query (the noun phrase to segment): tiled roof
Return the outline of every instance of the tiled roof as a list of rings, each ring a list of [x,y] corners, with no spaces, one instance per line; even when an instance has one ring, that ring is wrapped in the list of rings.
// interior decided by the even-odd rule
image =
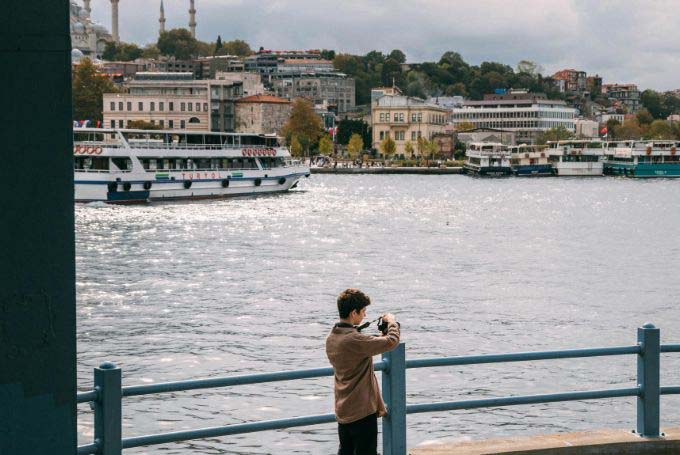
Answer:
[[[246,97],[237,100],[236,102],[241,103],[266,103],[285,104],[289,104],[290,102],[289,100],[282,98],[270,95],[254,95]]]

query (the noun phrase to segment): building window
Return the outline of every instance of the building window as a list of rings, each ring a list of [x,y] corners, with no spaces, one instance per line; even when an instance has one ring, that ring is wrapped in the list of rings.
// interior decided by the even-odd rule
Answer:
[[[110,111],[115,111],[115,102],[111,102],[110,105]]]
[[[169,102],[169,111],[174,111],[174,102]]]
[[[181,129],[185,129],[185,122],[186,121],[182,120],[180,122],[180,127]]]
[[[110,128],[115,129],[115,120],[110,120]]]
[[[418,113],[417,116],[417,120],[418,122],[422,122],[422,113]]]
[[[399,113],[399,120],[400,122],[404,122],[404,113]]]
[[[162,130],[164,127],[164,120],[159,120],[159,125]]]
[[[119,128],[123,129],[122,128],[124,127],[124,123],[122,119],[118,121]]]
[[[380,131],[379,136],[380,140],[382,141],[384,138],[385,131],[384,133],[384,131]]]
[[[127,111],[132,111],[132,102],[127,102]]]
[[[143,111],[144,110],[143,107],[143,102],[138,102],[138,109],[139,111]]]
[[[175,128],[174,127],[174,121],[172,120],[168,120],[168,127],[171,129]]]
[[[188,103],[188,110],[190,113],[193,109],[193,103]]]
[[[399,141],[403,141],[405,138],[405,132],[403,131],[399,131],[395,132],[395,139]]]
[[[186,103],[182,102],[181,104],[180,102],[180,111],[183,112],[186,110]]]
[[[118,109],[119,111],[123,111],[123,103],[122,101],[118,103]]]
[[[150,102],[150,111],[155,111],[155,102]]]
[[[203,103],[203,110],[204,112],[208,112],[208,103]]]
[[[399,115],[398,113],[394,113],[393,120],[394,118],[394,122],[397,122],[399,119]]]
[[[159,111],[164,111],[164,102],[159,102]]]
[[[201,122],[200,121],[197,117],[192,117],[189,119],[189,123],[193,124],[197,124]]]
[[[195,108],[196,112],[200,112],[201,108],[201,103],[198,103],[197,101]]]
[[[416,121],[416,115],[417,114],[413,113],[411,115],[411,122],[415,123]]]
[[[415,141],[416,139],[416,133],[417,132],[413,131],[411,133],[411,140]]]

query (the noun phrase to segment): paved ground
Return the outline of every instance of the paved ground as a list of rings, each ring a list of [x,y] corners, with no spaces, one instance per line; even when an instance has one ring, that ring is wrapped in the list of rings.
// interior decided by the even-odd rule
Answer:
[[[600,430],[587,432],[563,433],[530,437],[518,437],[434,445],[410,449],[409,455],[471,455],[494,454],[570,455],[659,454],[680,454],[680,428],[662,429],[666,436],[658,439],[646,439],[626,430]]]

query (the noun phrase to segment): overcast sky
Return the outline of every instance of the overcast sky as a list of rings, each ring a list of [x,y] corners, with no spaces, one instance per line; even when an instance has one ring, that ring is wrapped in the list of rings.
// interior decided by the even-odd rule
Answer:
[[[198,39],[213,42],[219,33],[223,40],[243,39],[255,50],[261,46],[270,49],[334,49],[341,52],[364,54],[373,49],[385,52],[395,49],[404,50],[408,62],[436,61],[447,50],[457,51],[471,65],[485,61],[496,61],[516,67],[518,60],[527,59],[539,63],[548,75],[560,69],[573,68],[602,76],[605,83],[637,83],[641,89],[667,90],[680,88],[680,28],[677,22],[680,0],[524,0],[350,0],[340,1],[310,0],[196,0]],[[119,8],[121,40],[144,45],[157,39],[160,0],[120,0]],[[165,0],[166,29],[188,27],[189,0]],[[110,28],[110,0],[92,0],[92,18]]]

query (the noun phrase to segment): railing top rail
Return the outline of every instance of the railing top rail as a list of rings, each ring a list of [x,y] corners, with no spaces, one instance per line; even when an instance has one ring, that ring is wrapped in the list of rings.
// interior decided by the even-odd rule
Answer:
[[[406,360],[406,368],[418,368],[442,366],[467,365],[474,364],[497,363],[540,360],[546,360],[620,355],[637,354],[641,353],[641,348],[638,344],[631,346],[626,346],[599,348],[591,348],[551,351],[522,352],[503,354],[493,354],[418,359]]]
[[[84,403],[97,400],[98,398],[98,394],[97,390],[91,390],[89,391],[88,391],[77,393],[77,403]]]
[[[213,378],[152,384],[135,386],[122,387],[122,394],[124,397],[201,389],[273,382],[300,379],[308,379],[322,377],[333,376],[334,373],[331,367],[313,369],[285,371],[270,373],[263,373],[248,375]],[[382,361],[374,362],[374,370],[381,371],[386,368],[386,364]]]
[[[660,346],[660,351],[661,353],[665,353],[680,352],[680,344],[663,344],[661,345]]]

